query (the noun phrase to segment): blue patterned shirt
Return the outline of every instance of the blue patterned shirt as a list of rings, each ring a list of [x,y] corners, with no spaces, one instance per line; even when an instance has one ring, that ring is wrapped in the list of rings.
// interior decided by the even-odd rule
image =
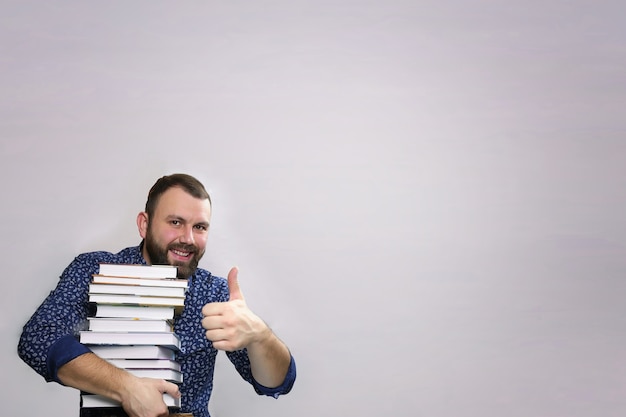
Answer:
[[[141,246],[125,248],[117,254],[106,252],[92,252],[79,255],[64,271],[56,287],[43,302],[25,325],[18,346],[18,355],[47,381],[61,382],[56,375],[60,367],[78,356],[91,351],[88,347],[78,342],[78,331],[84,330],[89,311],[88,291],[92,276],[98,272],[99,263],[147,264],[141,253]],[[193,413],[194,417],[209,417],[208,404],[212,392],[214,367],[217,351],[205,336],[205,332],[201,325],[202,316],[201,309],[206,303],[228,301],[229,295],[227,282],[224,278],[215,276],[203,269],[198,268],[194,275],[190,277],[183,312],[176,318],[174,330],[181,340],[181,350],[177,355],[184,376],[180,390],[182,395],[181,412]],[[258,394],[277,397],[290,391],[296,378],[296,369],[293,357],[286,377],[282,385],[276,388],[268,388],[261,385],[252,377],[248,353],[244,350],[226,353],[240,375],[251,384]]]

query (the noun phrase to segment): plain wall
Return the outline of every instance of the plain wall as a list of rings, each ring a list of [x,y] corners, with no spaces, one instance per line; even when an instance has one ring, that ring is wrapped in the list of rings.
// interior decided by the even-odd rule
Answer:
[[[240,283],[249,304],[291,348],[300,372],[292,393],[278,400],[256,396],[221,353],[210,409],[215,417],[250,416],[614,417],[626,415],[626,223],[626,140],[626,37],[623,1],[285,1],[260,2],[199,1],[169,2],[2,1],[0,16],[0,148],[3,289],[0,293],[2,403],[5,416],[78,416],[78,391],[46,382],[17,358],[16,345],[22,326],[53,287],[65,266],[79,253],[94,250],[116,251],[140,243],[134,216],[142,210],[149,187],[161,175],[183,171],[202,179],[212,194],[214,210],[207,253],[200,265],[223,277],[232,265],[240,266]]]

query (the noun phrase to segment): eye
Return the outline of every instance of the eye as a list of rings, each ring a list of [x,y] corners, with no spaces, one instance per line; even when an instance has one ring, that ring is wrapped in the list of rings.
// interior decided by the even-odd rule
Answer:
[[[179,226],[181,224],[180,220],[179,220],[173,219],[175,220],[171,220],[170,223],[174,226]]]
[[[209,228],[205,225],[196,225],[195,228],[198,230],[205,231]]]

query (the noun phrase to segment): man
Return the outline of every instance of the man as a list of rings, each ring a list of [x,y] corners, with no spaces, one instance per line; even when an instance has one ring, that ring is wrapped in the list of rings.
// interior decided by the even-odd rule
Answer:
[[[94,252],[81,254],[65,269],[56,287],[43,302],[24,327],[18,347],[20,357],[48,381],[53,381],[91,393],[104,395],[120,402],[130,417],[154,417],[167,415],[168,410],[162,398],[163,392],[181,398],[181,412],[192,413],[194,417],[209,417],[208,404],[212,390],[215,359],[218,350],[224,350],[242,377],[252,385],[258,394],[277,397],[290,391],[296,376],[295,362],[286,345],[280,341],[264,322],[247,307],[237,280],[238,268],[231,268],[226,280],[197,267],[205,251],[211,215],[211,200],[203,185],[194,177],[184,174],[173,174],[159,179],[150,190],[144,211],[137,215],[137,225],[142,241],[139,246],[124,249],[118,253]],[[184,376],[181,386],[162,380],[137,377],[104,361],[78,342],[77,333],[83,327],[89,311],[88,290],[92,275],[98,272],[99,263],[170,264],[177,267],[179,278],[188,278],[189,286],[183,311],[176,319],[174,330],[181,340],[181,351],[177,356]]]

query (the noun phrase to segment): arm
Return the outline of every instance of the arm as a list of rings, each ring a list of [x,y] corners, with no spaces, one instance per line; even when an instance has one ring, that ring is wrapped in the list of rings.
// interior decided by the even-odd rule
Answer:
[[[181,397],[177,385],[163,380],[148,378],[139,378],[110,364],[93,353],[87,353],[72,360],[59,368],[58,377],[63,384],[94,394],[100,394],[120,402],[127,413],[132,417],[143,417],[166,416],[170,413],[161,396],[166,392],[175,397]]]
[[[168,385],[163,388],[162,384],[171,384],[164,381],[141,379],[113,366],[98,357],[78,341],[77,334],[83,327],[89,311],[88,288],[92,274],[98,270],[98,256],[91,254],[84,254],[78,256],[64,271],[57,285],[35,312],[24,327],[18,346],[18,355],[31,367],[48,381],[54,381],[92,393],[105,395],[121,402],[131,416],[149,416],[135,403],[140,402],[137,398],[143,398],[146,403],[153,404],[154,391],[146,388],[155,385],[160,392],[177,392],[177,387]],[[127,393],[132,392],[136,394],[132,396]]]
[[[232,268],[228,275],[228,284],[230,295],[229,301],[209,303],[204,306],[202,311],[203,315],[202,325],[206,330],[206,336],[213,344],[214,348],[230,352],[246,348],[250,362],[252,375],[257,382],[265,387],[272,388],[280,386],[285,380],[292,366],[292,357],[287,347],[258,316],[253,313],[247,306],[237,280],[238,268]]]
[[[55,287],[33,314],[24,326],[18,345],[18,353],[21,359],[49,382],[54,381],[59,382],[57,375],[58,368],[73,359],[90,351],[89,349],[78,342],[77,337],[79,331],[84,329],[89,310],[88,295],[88,288],[91,276],[98,268],[96,260],[90,255],[84,254],[77,256],[64,271]]]
[[[259,328],[260,330],[256,333],[260,336],[258,341],[254,341],[247,346],[247,350],[251,366],[252,375],[256,381],[265,386],[271,388],[280,386],[284,381],[291,362],[291,355],[286,345],[278,339],[278,338],[264,322]]]

